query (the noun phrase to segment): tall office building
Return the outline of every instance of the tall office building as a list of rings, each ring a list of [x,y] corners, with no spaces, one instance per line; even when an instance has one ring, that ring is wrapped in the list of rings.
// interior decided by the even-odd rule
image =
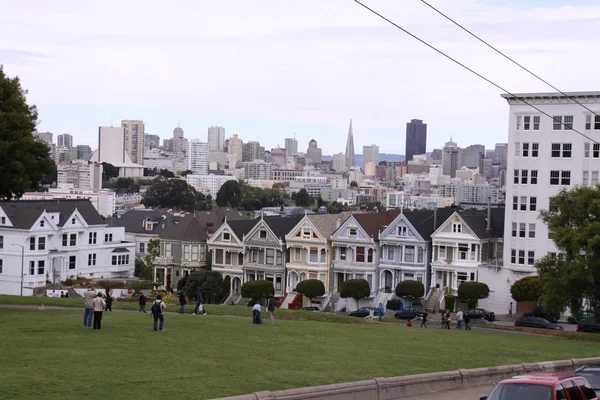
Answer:
[[[88,145],[77,145],[76,148],[76,159],[78,160],[89,161],[91,157],[92,153],[91,147]]]
[[[125,138],[125,149],[132,162],[136,164],[143,165],[143,159],[145,136],[145,130],[143,121],[139,120],[122,120],[121,126],[124,130]]]
[[[288,156],[292,156],[298,153],[298,143],[296,139],[294,138],[285,138],[285,147],[286,155]]]
[[[160,138],[158,135],[152,134],[145,134],[144,144],[146,149],[152,149],[160,147]]]
[[[51,132],[40,132],[34,131],[33,134],[37,139],[42,141],[51,146],[53,145],[53,133]]]
[[[502,168],[506,168],[507,164],[508,150],[508,144],[506,143],[496,143],[495,146],[494,155],[494,159],[492,160],[496,163],[499,163],[501,169]]]
[[[378,165],[379,163],[379,146],[378,146],[374,144],[370,144],[372,145],[367,145],[363,146],[363,152],[362,156],[363,160],[363,172],[365,169],[366,164],[370,162],[374,164],[374,165]]]
[[[350,118],[350,122],[349,129],[347,139],[345,154],[345,167],[348,169],[355,165],[355,157],[353,137],[352,121]]]
[[[322,151],[318,146],[317,142],[314,138],[309,142],[309,146],[306,153],[307,164],[310,165],[320,165],[322,161]]]
[[[460,168],[459,151],[460,150],[455,142],[454,143],[451,137],[449,142],[446,142],[442,150],[442,170],[443,175],[447,175],[453,178],[456,176],[456,170]]]
[[[198,175],[207,175],[209,170],[209,147],[208,143],[194,139],[188,142],[188,148],[187,156],[188,160],[188,169],[192,171],[193,174]]]
[[[332,162],[332,169],[336,171],[337,172],[344,172],[347,170],[346,165],[346,161],[345,154],[343,153],[338,153],[333,155]]]
[[[260,159],[264,157],[264,150],[262,156],[260,150],[261,147],[259,141],[249,141],[243,145],[242,157],[242,161],[248,162]]]
[[[424,124],[422,120],[413,119],[408,123],[406,125],[406,142],[405,159],[407,162],[412,160],[414,155],[426,154],[427,128],[427,124]]]
[[[73,136],[69,134],[61,134],[57,136],[57,146],[60,147],[73,147]]]
[[[181,127],[176,127],[173,131],[173,151],[176,152],[185,152],[187,148],[187,141],[184,137],[184,131]]]
[[[224,152],[225,134],[225,128],[217,126],[212,126],[208,128],[208,137],[209,151],[214,152]],[[242,159],[238,160],[239,161]]]
[[[234,154],[236,157],[236,162],[241,162],[243,158],[243,142],[236,133],[228,140],[228,154]],[[232,166],[229,167],[232,168]]]

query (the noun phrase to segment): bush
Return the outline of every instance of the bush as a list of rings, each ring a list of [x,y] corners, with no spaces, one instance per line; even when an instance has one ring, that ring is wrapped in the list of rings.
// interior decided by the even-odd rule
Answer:
[[[274,295],[274,287],[272,282],[264,280],[256,280],[252,281],[248,281],[243,284],[241,288],[242,297],[251,299],[251,303],[255,304],[259,302],[263,298],[269,297],[269,295]]]
[[[323,282],[317,279],[310,279],[299,282],[297,285],[296,291],[301,294],[307,297],[312,305],[312,298],[322,296],[325,294],[325,288]]]
[[[454,310],[455,302],[455,296],[453,295],[446,295],[444,296],[445,304],[445,308],[450,311],[452,312]]]
[[[400,309],[400,301],[398,300],[388,300],[386,305],[386,309],[395,311]]]
[[[485,283],[477,282],[462,282],[458,289],[458,296],[461,300],[466,301],[469,309],[475,308],[478,300],[488,297],[490,292],[489,288]]]
[[[539,276],[529,276],[516,281],[511,287],[510,290],[513,299],[518,302],[535,301],[536,303],[542,294],[542,285]]]
[[[367,280],[362,279],[353,279],[344,281],[339,295],[343,298],[353,298],[357,303],[357,308],[360,299],[368,297],[370,294],[370,288]]]
[[[223,303],[226,299],[226,297],[230,295],[231,280],[230,276],[226,276],[223,280],[220,296],[220,302]]]
[[[117,288],[122,288],[124,285],[122,281],[110,280],[103,280],[97,282],[96,285],[107,290],[109,290]]]
[[[406,298],[412,301],[420,298],[424,296],[425,290],[423,283],[417,281],[411,280],[406,280],[401,282],[396,286],[395,291],[397,296]]]
[[[184,293],[190,298],[195,298],[198,291],[200,291],[203,295],[205,303],[209,304],[213,302],[213,299],[217,297],[220,293],[223,279],[220,273],[212,271],[202,270],[198,270],[188,275],[185,282]]]

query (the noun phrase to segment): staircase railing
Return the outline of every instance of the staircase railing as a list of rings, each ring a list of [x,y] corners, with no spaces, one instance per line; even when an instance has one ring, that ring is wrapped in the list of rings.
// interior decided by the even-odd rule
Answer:
[[[327,306],[331,300],[332,296],[331,294],[328,294],[321,303],[320,307],[320,311],[324,311]]]

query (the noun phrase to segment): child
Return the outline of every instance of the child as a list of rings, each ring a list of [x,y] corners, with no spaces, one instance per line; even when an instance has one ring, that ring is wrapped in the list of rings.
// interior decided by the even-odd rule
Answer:
[[[406,326],[408,327],[412,327],[412,323],[410,319],[408,320],[407,321]]]

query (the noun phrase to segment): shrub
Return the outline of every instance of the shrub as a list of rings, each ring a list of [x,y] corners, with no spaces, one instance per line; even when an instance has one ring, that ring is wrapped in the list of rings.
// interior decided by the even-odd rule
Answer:
[[[538,301],[542,294],[542,285],[539,276],[529,276],[516,281],[510,288],[511,294],[513,299],[518,302],[534,301]]]
[[[420,298],[424,296],[425,289],[423,283],[417,281],[411,280],[406,280],[399,283],[395,288],[395,292],[398,297],[403,297],[408,299],[412,301]]]
[[[262,299],[274,294],[274,287],[272,282],[264,280],[255,280],[253,281],[249,281],[244,283],[241,288],[241,293],[244,298],[250,298],[252,303],[254,304],[258,302]]]
[[[446,295],[444,296],[445,304],[445,308],[450,311],[452,311],[454,310],[455,302],[455,296],[453,295]]]
[[[122,281],[110,280],[103,280],[97,282],[96,285],[107,290],[111,290],[111,289],[123,287],[124,285]]]
[[[399,309],[400,307],[400,301],[398,300],[388,300],[386,305],[386,309],[395,311]]]
[[[198,270],[188,275],[185,283],[184,292],[189,298],[196,297],[196,294],[199,290],[203,295],[205,303],[209,304],[213,302],[213,298],[216,298],[220,293],[222,286],[222,277],[220,273],[206,270]]]
[[[477,301],[480,299],[487,298],[490,292],[489,288],[485,283],[477,282],[462,282],[458,289],[458,296],[461,300],[466,301],[469,309],[476,307]]]
[[[220,302],[222,303],[226,300],[227,296],[229,296],[231,284],[231,280],[230,276],[226,276],[223,280],[222,286],[220,294]]]
[[[342,288],[339,295],[343,298],[353,298],[357,303],[357,308],[360,299],[368,297],[370,294],[370,288],[367,280],[361,279],[351,279],[343,282]]]
[[[299,282],[297,285],[296,291],[301,294],[306,296],[309,300],[312,305],[312,298],[322,296],[325,294],[325,288],[323,282],[317,279],[310,279]]]

